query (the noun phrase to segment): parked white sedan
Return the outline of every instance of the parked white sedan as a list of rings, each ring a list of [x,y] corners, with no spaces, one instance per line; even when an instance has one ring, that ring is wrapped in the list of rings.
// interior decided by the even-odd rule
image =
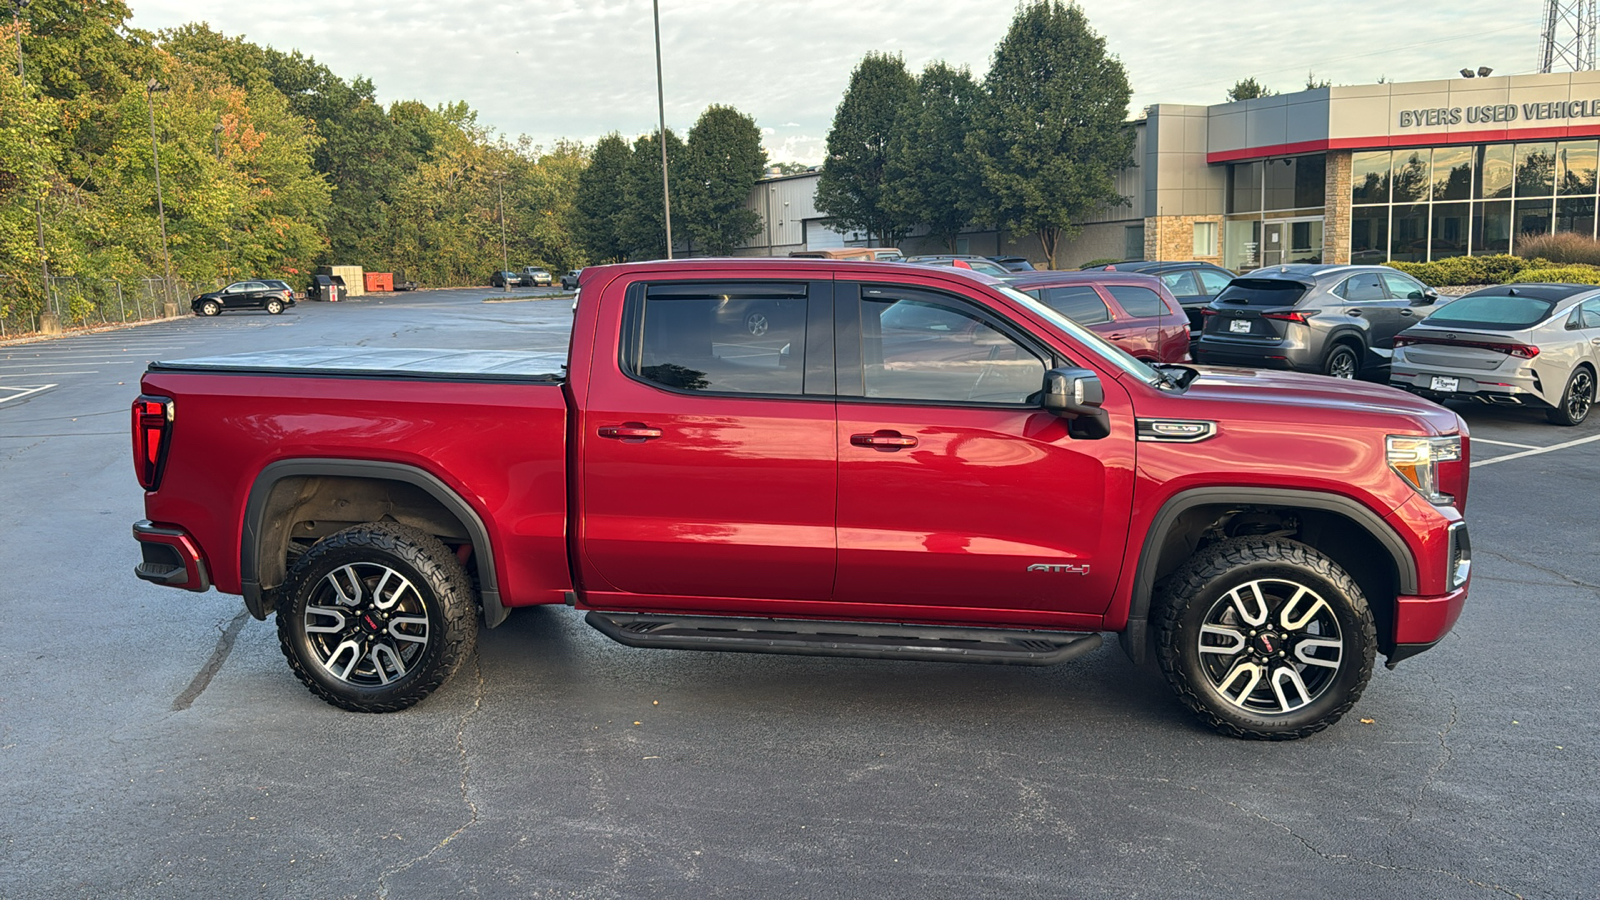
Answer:
[[[1595,401],[1596,374],[1600,369],[1600,287],[1568,284],[1518,284],[1489,287],[1459,298],[1395,337],[1390,383],[1434,400],[1465,399],[1497,405],[1523,406],[1544,409],[1551,422],[1562,425],[1579,425],[1588,415]]]

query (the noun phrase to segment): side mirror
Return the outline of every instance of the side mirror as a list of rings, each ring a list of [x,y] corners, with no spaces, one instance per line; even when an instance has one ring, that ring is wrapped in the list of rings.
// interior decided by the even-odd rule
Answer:
[[[1110,435],[1110,421],[1108,413],[1100,407],[1104,400],[1104,388],[1097,374],[1085,368],[1056,368],[1045,372],[1040,407],[1054,414],[1071,420],[1068,430],[1072,437],[1082,439],[1100,439]]]
[[[1419,294],[1414,295],[1413,298],[1419,300],[1422,304],[1427,305],[1433,304],[1439,297],[1438,291],[1432,287],[1428,287]]]

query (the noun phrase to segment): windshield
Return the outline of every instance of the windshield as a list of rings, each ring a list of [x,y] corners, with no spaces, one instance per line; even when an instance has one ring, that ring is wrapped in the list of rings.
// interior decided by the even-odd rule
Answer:
[[[1491,330],[1518,330],[1530,327],[1547,318],[1557,302],[1529,296],[1478,295],[1460,298],[1444,306],[1425,320],[1428,325],[1438,327],[1473,328]]]
[[[1088,346],[1092,350],[1124,371],[1149,384],[1160,384],[1162,377],[1153,369],[1087,328],[1072,321],[1035,298],[1008,286],[994,285],[993,287],[1031,311],[1055,325],[1060,331]]]

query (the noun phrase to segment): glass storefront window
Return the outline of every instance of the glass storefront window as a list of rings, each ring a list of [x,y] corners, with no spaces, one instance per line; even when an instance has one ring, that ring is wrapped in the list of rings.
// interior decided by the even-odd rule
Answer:
[[[1427,149],[1406,151],[1397,151],[1394,160],[1392,180],[1392,197],[1395,204],[1427,201],[1431,175],[1429,160],[1430,155]]]
[[[1473,148],[1469,147],[1442,147],[1432,149],[1432,197],[1433,201],[1467,200],[1471,197]]]
[[[1293,208],[1298,209],[1319,208],[1324,206],[1326,185],[1325,155],[1319,155],[1298,157],[1293,160],[1294,182]]]
[[[1322,261],[1323,247],[1323,221],[1319,219],[1303,221],[1294,221],[1289,224],[1289,244],[1285,262],[1298,263],[1313,263]]]
[[[1524,235],[1541,235],[1550,233],[1553,219],[1553,199],[1518,200],[1514,203],[1513,224],[1513,252],[1515,252],[1515,240]]]
[[[1537,143],[1520,143],[1515,146],[1515,188],[1517,198],[1550,196],[1554,194],[1555,144],[1547,142]]]
[[[1486,199],[1507,198],[1511,197],[1512,169],[1512,145],[1502,144],[1481,147],[1477,148],[1477,165],[1475,169],[1476,198]]]
[[[1504,254],[1509,252],[1511,224],[1511,203],[1507,201],[1477,202],[1473,204],[1473,218],[1471,244],[1474,254]]]
[[[1261,208],[1261,194],[1262,162],[1252,162],[1229,165],[1229,194],[1228,213],[1258,212]]]
[[[1579,197],[1557,199],[1555,230],[1559,232],[1572,232],[1593,238],[1595,231],[1595,217],[1596,201],[1594,197]]]
[[[1260,242],[1261,222],[1258,218],[1247,220],[1230,220],[1225,223],[1224,259],[1223,266],[1238,271],[1246,271],[1260,266]]]
[[[1566,141],[1559,144],[1557,150],[1557,193],[1564,195],[1594,195],[1596,190],[1597,141]]]
[[[1388,259],[1388,220],[1389,208],[1385,206],[1372,207],[1356,207],[1352,209],[1350,262],[1354,264],[1365,264],[1382,263]]]
[[[1391,157],[1391,151],[1356,152],[1352,154],[1352,200],[1353,204],[1384,203],[1389,202],[1389,188]]]
[[[1469,203],[1454,203],[1434,204],[1432,208],[1432,220],[1430,246],[1430,260],[1436,260],[1448,257],[1466,255],[1468,251],[1468,237],[1470,226],[1470,214]],[[1434,159],[1437,167],[1438,157]]]
[[[1393,209],[1391,225],[1390,259],[1395,261],[1422,262],[1427,260],[1428,204],[1412,204],[1408,205],[1396,205]]]

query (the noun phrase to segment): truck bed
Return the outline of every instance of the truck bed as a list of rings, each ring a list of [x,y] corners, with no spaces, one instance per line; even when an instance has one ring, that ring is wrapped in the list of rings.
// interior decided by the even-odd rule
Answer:
[[[532,351],[471,350],[337,347],[290,349],[154,362],[148,367],[153,371],[206,371],[261,374],[412,378],[467,381],[524,381],[559,383],[566,381],[565,354]]]

